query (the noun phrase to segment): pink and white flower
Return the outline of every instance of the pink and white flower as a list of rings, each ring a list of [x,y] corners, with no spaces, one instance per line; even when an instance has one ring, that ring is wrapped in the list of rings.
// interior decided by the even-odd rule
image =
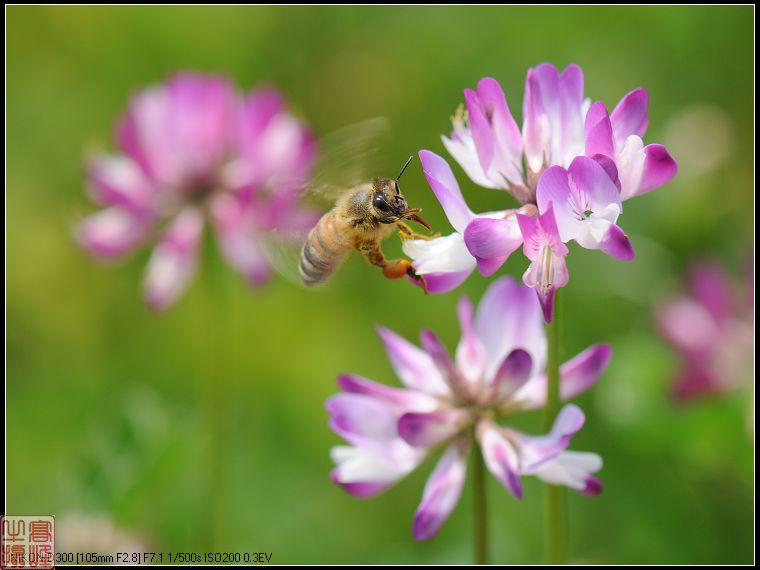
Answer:
[[[355,497],[377,496],[412,471],[439,448],[444,450],[424,489],[422,501],[415,516],[413,534],[418,541],[432,538],[456,506],[465,480],[467,457],[474,438],[481,447],[487,468],[517,499],[523,496],[521,477],[532,475],[552,484],[561,484],[588,494],[599,494],[602,486],[593,474],[602,467],[601,457],[593,453],[566,451],[574,434],[584,425],[584,414],[575,404],[567,404],[558,415],[550,432],[536,437],[497,423],[500,417],[543,407],[546,395],[546,342],[539,303],[531,290],[506,277],[494,281],[475,312],[468,298],[462,298],[457,306],[462,335],[453,359],[434,333],[423,330],[420,348],[382,327],[378,331],[403,388],[390,387],[356,375],[342,375],[337,380],[343,392],[327,400],[331,428],[349,443],[331,450],[336,466],[330,478]],[[610,361],[611,349],[604,343],[586,349],[561,367],[561,396],[565,401],[590,388]]]
[[[145,89],[134,96],[116,130],[121,154],[94,157],[89,163],[88,178],[91,198],[104,209],[83,220],[76,232],[81,245],[100,259],[118,259],[146,242],[156,241],[144,278],[145,295],[150,307],[161,310],[173,304],[186,288],[196,272],[204,227],[209,224],[215,229],[224,258],[254,284],[262,283],[272,272],[265,253],[268,233],[288,225],[306,229],[316,218],[296,203],[294,190],[308,177],[315,151],[312,137],[306,127],[288,112],[280,94],[272,89],[262,89],[243,96],[223,77],[179,73],[160,86]]]
[[[512,115],[502,88],[494,78],[482,78],[475,90],[465,89],[466,112],[462,106],[452,119],[453,129],[450,137],[442,136],[443,144],[472,180],[480,186],[507,190],[521,205],[520,209],[475,215],[467,208],[458,185],[446,161],[429,151],[421,151],[420,155],[427,178],[457,233],[434,240],[409,242],[405,248],[415,267],[433,283],[432,292],[446,292],[458,286],[477,267],[484,276],[492,275],[524,241],[515,214],[532,215],[547,214],[547,205],[551,202],[562,242],[575,241],[585,248],[598,249],[621,260],[633,260],[634,252],[626,234],[617,224],[623,200],[649,191],[669,181],[677,172],[677,165],[662,145],[644,145],[641,139],[648,123],[646,90],[637,89],[625,96],[610,116],[601,102],[593,103],[584,98],[583,73],[577,65],[570,65],[561,73],[552,64],[544,63],[528,70],[523,103],[523,123],[521,129]],[[551,311],[551,303],[546,289],[539,292],[544,307]],[[537,226],[525,223],[526,228]]]

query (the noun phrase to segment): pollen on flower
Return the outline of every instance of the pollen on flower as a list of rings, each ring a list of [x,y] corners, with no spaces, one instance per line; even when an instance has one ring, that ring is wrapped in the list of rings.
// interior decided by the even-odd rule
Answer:
[[[455,129],[458,127],[465,127],[468,123],[468,116],[466,108],[464,104],[460,103],[454,113],[450,118],[451,122]]]

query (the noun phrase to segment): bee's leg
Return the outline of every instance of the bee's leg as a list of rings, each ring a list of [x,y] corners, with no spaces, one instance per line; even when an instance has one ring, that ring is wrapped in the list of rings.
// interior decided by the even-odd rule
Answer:
[[[406,259],[387,260],[384,255],[378,244],[373,242],[359,245],[358,249],[367,259],[371,264],[382,269],[384,276],[390,279],[398,279],[407,275],[411,277],[421,285],[425,293],[428,293],[427,286],[424,278],[416,273],[410,261]]]
[[[396,222],[399,237],[402,242],[407,240],[414,239],[431,240],[435,238],[440,236],[440,233],[436,233],[429,236],[423,235],[416,232],[408,225],[402,222]]]

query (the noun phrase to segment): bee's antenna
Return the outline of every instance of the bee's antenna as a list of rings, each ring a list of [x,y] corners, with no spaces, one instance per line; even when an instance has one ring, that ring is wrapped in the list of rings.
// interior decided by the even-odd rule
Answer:
[[[408,158],[408,159],[402,168],[396,179],[397,182],[401,177],[413,159],[413,155]]]

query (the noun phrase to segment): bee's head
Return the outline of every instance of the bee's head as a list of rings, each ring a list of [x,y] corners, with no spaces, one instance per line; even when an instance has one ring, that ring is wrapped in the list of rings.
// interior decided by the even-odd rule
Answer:
[[[400,192],[397,181],[389,178],[378,178],[373,181],[372,206],[379,221],[388,224],[393,223],[403,218],[408,210],[407,202]]]
[[[391,224],[404,219],[408,219],[416,221],[429,229],[431,228],[422,218],[417,215],[420,210],[419,208],[410,209],[405,199],[401,194],[397,180],[401,176],[408,165],[411,161],[411,156],[402,169],[397,179],[382,178],[375,179],[372,184],[372,207],[378,220],[382,223],[387,224]]]

